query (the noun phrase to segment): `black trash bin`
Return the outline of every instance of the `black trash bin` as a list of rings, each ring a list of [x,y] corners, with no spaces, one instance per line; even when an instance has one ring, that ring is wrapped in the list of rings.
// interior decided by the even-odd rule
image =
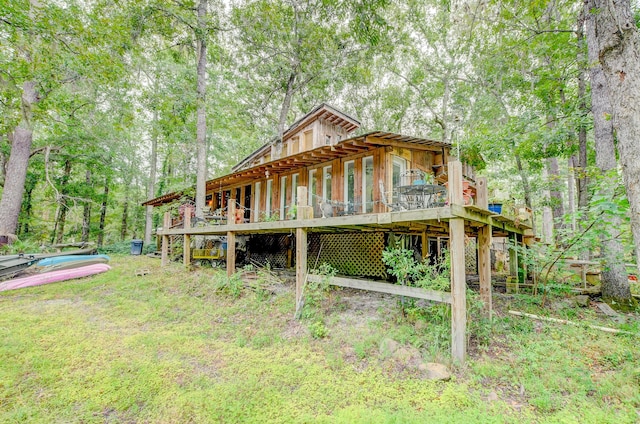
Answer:
[[[142,254],[143,246],[144,241],[139,239],[135,239],[131,241],[131,255],[140,255]]]

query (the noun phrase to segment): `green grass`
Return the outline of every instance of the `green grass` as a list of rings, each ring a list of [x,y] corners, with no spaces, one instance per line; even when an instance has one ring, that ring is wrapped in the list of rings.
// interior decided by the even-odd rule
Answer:
[[[640,420],[640,338],[629,336],[616,336],[584,328],[537,322],[498,313],[488,336],[470,349],[470,359],[448,383],[422,380],[418,371],[395,368],[379,350],[379,343],[387,337],[417,348],[426,360],[448,361],[448,315],[438,308],[431,313],[416,309],[404,318],[394,299],[379,297],[370,304],[353,292],[331,291],[302,322],[294,320],[293,286],[280,287],[273,296],[244,289],[238,297],[221,282],[220,270],[185,271],[178,264],[161,269],[158,261],[144,257],[115,256],[112,271],[89,279],[0,293],[0,423],[104,423],[137,422],[160,423],[206,422],[361,423],[521,423],[632,423]],[[505,307],[543,314],[534,299],[516,295]],[[592,310],[573,310],[571,319],[597,323],[598,318]],[[137,268],[151,268],[151,275],[135,277]],[[625,325],[627,329],[638,331],[637,321]]]

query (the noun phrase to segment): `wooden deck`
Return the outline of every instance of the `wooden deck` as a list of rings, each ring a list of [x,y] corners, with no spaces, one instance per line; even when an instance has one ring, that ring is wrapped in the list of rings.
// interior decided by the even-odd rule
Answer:
[[[490,247],[492,235],[508,236],[517,243],[523,243],[526,235],[531,233],[531,227],[525,223],[500,215],[496,215],[488,210],[486,178],[478,178],[476,206],[464,206],[462,167],[459,161],[450,161],[448,168],[449,205],[435,208],[321,218],[312,218],[312,208],[307,205],[308,194],[305,186],[297,186],[297,219],[290,220],[196,226],[191,225],[190,213],[185,213],[184,228],[169,228],[170,217],[168,211],[164,218],[165,229],[157,232],[162,238],[162,263],[167,264],[169,236],[184,236],[184,249],[183,258],[185,265],[190,264],[190,237],[200,235],[225,235],[229,246],[234,246],[237,235],[280,233],[295,234],[296,306],[302,301],[303,288],[308,279],[308,232],[335,233],[352,231],[373,232],[387,231],[392,232],[421,234],[424,242],[432,233],[448,237],[451,256],[451,294],[411,291],[412,295],[451,304],[452,357],[459,362],[464,362],[466,355],[466,309],[465,236],[476,236],[478,241],[478,268],[480,293],[487,315],[491,316],[492,298],[490,263]],[[396,292],[401,289],[370,281],[334,278],[334,284],[355,286],[359,289]],[[228,248],[226,261],[228,275],[235,273],[236,253],[234,248]],[[510,273],[517,276],[518,258],[515,249],[510,249]],[[235,216],[235,200],[229,202],[227,216]]]
[[[378,230],[409,231],[422,231],[433,226],[438,227],[454,218],[463,218],[472,228],[489,224],[494,229],[494,233],[507,233],[523,234],[532,227],[524,223],[517,224],[512,220],[503,216],[496,217],[489,211],[475,206],[471,207],[467,206],[452,205],[437,208],[381,213],[375,213],[335,217],[290,220],[218,225],[203,225],[187,228],[175,228],[157,231],[157,235],[225,235],[231,231],[240,234],[280,233],[306,227],[308,231],[331,232],[337,232],[349,230],[372,231]]]

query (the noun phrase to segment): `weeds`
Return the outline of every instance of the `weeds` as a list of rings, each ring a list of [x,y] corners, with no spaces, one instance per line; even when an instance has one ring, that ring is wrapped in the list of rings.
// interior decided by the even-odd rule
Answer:
[[[419,348],[423,356],[445,361],[449,350],[450,316],[448,305],[422,303],[408,304],[406,317],[394,312],[387,296],[382,307],[372,307],[364,314],[325,308],[317,307],[323,319],[308,319],[319,338],[312,339],[290,316],[295,307],[294,291],[279,291],[270,302],[257,301],[255,296],[229,295],[216,291],[219,284],[233,292],[215,269],[187,273],[178,265],[160,269],[157,261],[144,257],[114,256],[110,272],[86,279],[0,293],[0,422],[89,422],[198,422],[349,423],[382,422],[422,423],[427,422],[502,423],[539,422],[636,423],[640,406],[640,358],[635,337],[613,335],[577,327],[543,323],[496,314],[490,335],[473,328],[479,304],[469,293],[469,326],[472,337],[483,341],[486,350],[471,353],[466,367],[459,370],[451,382],[435,383],[409,375],[391,375],[385,368],[385,358],[377,359],[379,342],[387,336]],[[532,296],[495,297],[497,307],[521,307],[533,313],[545,314]],[[575,309],[582,319],[597,319],[588,310]],[[135,276],[135,270],[144,267],[154,270],[149,276]],[[637,319],[625,325],[638,331]]]

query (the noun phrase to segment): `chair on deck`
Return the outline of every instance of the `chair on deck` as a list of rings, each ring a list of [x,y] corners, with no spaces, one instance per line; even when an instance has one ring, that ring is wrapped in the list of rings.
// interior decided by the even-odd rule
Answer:
[[[389,192],[385,190],[384,182],[381,180],[379,180],[380,198],[382,202],[385,206],[393,211],[396,210],[400,211],[404,210],[408,210],[408,206],[398,201],[390,203],[389,204],[387,195],[391,194],[393,200],[394,195],[393,190]]]

